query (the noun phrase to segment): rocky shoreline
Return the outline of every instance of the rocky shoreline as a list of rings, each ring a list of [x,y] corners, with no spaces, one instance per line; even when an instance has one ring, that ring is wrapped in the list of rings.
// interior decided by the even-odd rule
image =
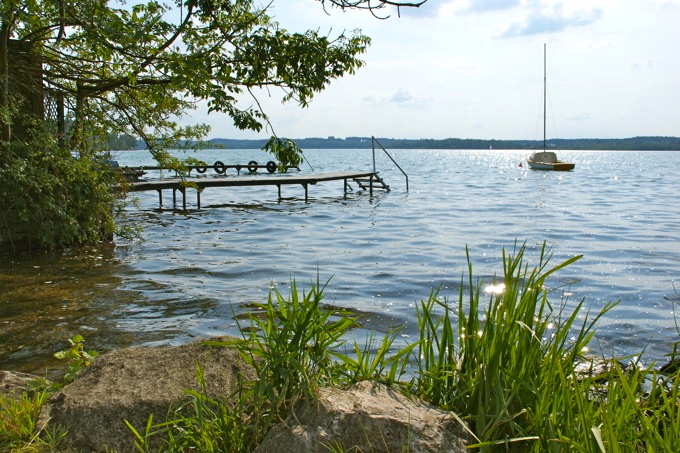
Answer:
[[[76,379],[53,395],[43,409],[41,423],[48,427],[60,427],[68,431],[66,442],[78,451],[89,452],[109,451],[134,452],[134,437],[125,420],[142,433],[151,414],[155,424],[164,421],[172,410],[192,401],[187,390],[206,393],[209,397],[231,405],[240,380],[256,379],[255,371],[242,361],[237,351],[226,347],[211,347],[198,341],[179,346],[154,348],[138,347],[117,350],[101,356]],[[330,445],[341,446],[346,451],[401,451],[406,447],[411,452],[466,451],[465,446],[472,442],[472,437],[460,421],[449,413],[380,383],[363,381],[347,389],[321,388],[315,401],[300,401],[287,419],[274,426],[255,452],[299,451],[326,452]],[[15,394],[28,390],[28,382],[37,376],[7,371],[0,373],[0,391]],[[195,372],[199,365],[203,373],[205,386],[201,388]]]

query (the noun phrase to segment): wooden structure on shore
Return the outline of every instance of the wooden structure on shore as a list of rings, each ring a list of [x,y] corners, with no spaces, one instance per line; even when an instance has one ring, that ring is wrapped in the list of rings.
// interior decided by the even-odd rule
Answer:
[[[281,200],[281,185],[303,185],[305,193],[305,201],[308,201],[308,186],[322,182],[344,180],[344,193],[353,190],[349,181],[355,182],[361,189],[368,189],[372,195],[374,189],[390,190],[383,180],[376,171],[342,171],[338,172],[301,175],[284,174],[278,175],[220,176],[199,178],[191,177],[183,179],[175,178],[130,182],[127,187],[129,192],[147,191],[156,190],[159,195],[159,205],[163,205],[162,191],[168,189],[172,190],[173,196],[173,204],[176,205],[176,192],[181,191],[183,200],[183,208],[186,209],[186,188],[192,186],[196,188],[198,208],[201,208],[200,195],[203,190],[209,187],[228,187],[261,186],[266,185],[278,187],[278,195]]]

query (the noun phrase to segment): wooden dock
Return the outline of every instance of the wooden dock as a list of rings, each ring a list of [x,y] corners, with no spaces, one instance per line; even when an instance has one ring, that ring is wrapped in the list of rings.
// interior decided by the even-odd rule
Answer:
[[[173,204],[176,204],[176,192],[181,191],[183,198],[183,208],[186,209],[186,183],[191,183],[193,187],[197,188],[197,203],[200,210],[200,195],[203,190],[209,187],[232,187],[255,186],[277,186],[279,199],[281,199],[281,185],[303,185],[305,193],[305,201],[308,201],[308,186],[322,182],[344,180],[344,193],[353,190],[349,181],[355,182],[361,189],[368,189],[372,195],[374,189],[381,189],[389,191],[388,187],[375,171],[344,171],[338,172],[300,175],[287,173],[275,175],[217,176],[200,178],[194,177],[185,178],[184,182],[179,178],[173,178],[143,181],[128,182],[128,191],[133,192],[157,190],[159,195],[159,202],[162,207],[162,190],[171,189],[173,193]]]

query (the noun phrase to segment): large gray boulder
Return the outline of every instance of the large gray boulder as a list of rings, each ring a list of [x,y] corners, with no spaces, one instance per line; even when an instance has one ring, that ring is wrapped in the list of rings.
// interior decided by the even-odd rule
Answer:
[[[67,441],[80,451],[95,451],[116,450],[121,453],[134,451],[134,437],[124,421],[129,421],[140,433],[144,432],[148,417],[152,414],[154,423],[165,421],[169,410],[187,401],[186,389],[200,390],[196,377],[197,364],[201,366],[204,372],[207,395],[226,402],[236,389],[238,378],[255,379],[254,370],[242,363],[236,351],[225,347],[209,347],[199,341],[176,347],[149,348],[143,347],[118,350],[101,356],[74,382],[66,386],[51,398],[47,409],[48,423],[58,425],[68,431]]]
[[[411,399],[383,384],[365,381],[359,383],[347,390],[325,388],[320,390],[318,401],[302,401],[293,413],[283,422],[272,428],[256,451],[260,453],[349,451],[356,452],[466,452],[465,446],[471,441],[471,437],[464,427],[450,414],[416,399]]]

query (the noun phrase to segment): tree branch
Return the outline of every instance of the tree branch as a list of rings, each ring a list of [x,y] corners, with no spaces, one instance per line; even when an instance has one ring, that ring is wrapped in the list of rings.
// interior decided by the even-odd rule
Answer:
[[[375,17],[381,19],[386,19],[390,17],[389,15],[383,17],[377,15],[376,11],[381,10],[388,6],[397,7],[398,15],[401,7],[407,7],[418,8],[424,4],[429,0],[406,1],[384,0],[316,0],[321,2],[325,10],[327,3],[342,9],[357,9],[370,10]]]

